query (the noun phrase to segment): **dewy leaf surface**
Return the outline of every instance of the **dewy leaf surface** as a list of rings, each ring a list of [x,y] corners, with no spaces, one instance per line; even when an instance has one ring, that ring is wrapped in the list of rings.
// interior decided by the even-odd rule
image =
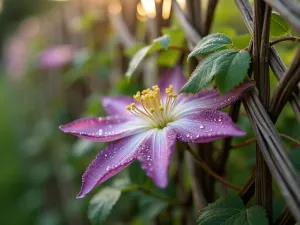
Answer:
[[[249,68],[251,59],[250,55],[248,51],[241,50],[233,57],[231,62],[227,70],[227,71],[222,72],[219,76],[216,77],[216,84],[219,89],[222,93],[224,93],[230,90],[244,80],[245,77]]]
[[[278,13],[274,12],[272,12],[271,20],[270,31],[272,37],[277,37],[286,35],[290,33],[291,29],[289,25]]]
[[[171,40],[169,35],[164,35],[160,37],[155,39],[153,42],[155,43],[156,42],[158,43],[166,49],[168,49],[168,48],[170,44],[170,40]]]
[[[211,204],[202,210],[202,213],[198,220],[198,225],[268,225],[268,220],[264,208],[259,206],[255,206],[247,209],[246,210],[239,196],[232,196],[230,195],[225,197],[221,198],[214,203]]]
[[[225,50],[218,51],[216,52],[211,54],[201,61],[191,75],[191,76],[188,81],[184,86],[181,91],[181,92],[186,93],[194,93],[198,92],[203,88],[208,85],[215,76],[226,75],[230,66],[232,61],[239,51],[231,49],[227,49]]]
[[[139,65],[146,56],[146,55],[160,50],[164,48],[164,49],[168,49],[170,42],[170,36],[168,35],[164,35],[154,40],[152,44],[144,47],[137,51],[131,60],[129,64],[129,65],[128,69],[126,73],[126,77],[130,78]]]
[[[121,196],[121,192],[118,188],[108,187],[101,190],[91,199],[88,211],[88,216],[94,225],[100,225],[106,219],[113,207],[120,197]]]
[[[232,41],[230,37],[225,34],[218,33],[216,34],[212,34],[205,37],[201,39],[193,50],[189,55],[188,58],[190,58],[198,54],[206,54],[214,51],[224,47],[230,44],[232,44]]]
[[[171,68],[173,68],[177,63],[181,55],[181,52],[177,50],[171,49],[167,50],[169,51],[165,51],[161,53],[160,54],[157,60],[159,65],[164,66]],[[169,45],[181,47],[185,46],[184,45],[184,33],[182,29],[180,28],[173,27],[169,28],[163,28],[162,31],[163,34],[171,36],[170,37],[170,43]]]

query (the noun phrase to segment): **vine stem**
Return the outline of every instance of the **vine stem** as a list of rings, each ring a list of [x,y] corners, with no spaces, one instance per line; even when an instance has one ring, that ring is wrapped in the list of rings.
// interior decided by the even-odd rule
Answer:
[[[122,190],[121,192],[124,193],[131,191],[132,191],[136,190],[144,193],[154,198],[158,199],[167,203],[171,205],[181,205],[185,203],[175,200],[169,198],[155,193],[148,189],[138,185],[132,185],[134,186],[130,186],[123,189]]]
[[[233,149],[242,147],[247,145],[251,143],[256,141],[256,138],[254,137],[252,138],[251,138],[241,143],[231,145],[232,150]],[[279,137],[280,136],[286,139],[291,141],[296,144],[300,146],[300,142],[287,135],[279,133]]]
[[[270,46],[274,45],[281,42],[287,41],[300,42],[300,38],[298,37],[293,36],[291,37],[283,37],[275,40],[271,42],[270,41]]]
[[[220,176],[216,173],[200,158],[191,148],[188,144],[184,143],[183,144],[184,146],[187,151],[193,156],[195,160],[203,170],[204,170],[210,175],[216,179],[216,180],[225,185],[235,190],[240,191],[242,190],[242,188],[236,185],[231,183],[222,177]]]
[[[188,53],[190,52],[189,49],[188,49],[184,47],[171,45],[167,48],[171,50],[176,50]]]

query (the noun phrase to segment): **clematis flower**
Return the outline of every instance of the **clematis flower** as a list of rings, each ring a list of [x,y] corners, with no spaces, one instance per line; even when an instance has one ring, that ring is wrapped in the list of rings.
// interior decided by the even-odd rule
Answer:
[[[171,157],[174,151],[176,140],[184,142],[204,143],[231,136],[241,136],[245,134],[238,126],[234,124],[229,116],[218,110],[229,105],[239,98],[243,92],[254,85],[252,82],[242,84],[231,91],[221,96],[217,90],[204,90],[194,95],[180,94],[176,94],[186,82],[179,65],[165,74],[158,84],[150,89],[143,90],[132,97],[106,97],[102,98],[103,105],[109,116],[102,118],[84,118],[59,127],[63,132],[72,134],[82,138],[100,142],[111,142],[111,144],[98,154],[96,158],[87,169],[83,176],[81,190],[77,197],[82,198],[96,186],[102,183],[128,166],[135,160],[139,160],[142,167],[158,187],[165,188],[168,183],[168,169]]]

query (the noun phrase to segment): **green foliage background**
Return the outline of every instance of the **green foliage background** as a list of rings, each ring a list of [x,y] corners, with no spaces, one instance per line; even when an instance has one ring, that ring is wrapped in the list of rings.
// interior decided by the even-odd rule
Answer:
[[[89,60],[80,65],[74,66],[57,71],[54,77],[60,85],[54,90],[50,83],[54,75],[31,67],[19,80],[12,79],[10,75],[5,73],[2,66],[0,77],[0,211],[0,224],[7,225],[35,225],[90,224],[88,216],[89,200],[99,191],[106,191],[112,186],[121,197],[112,206],[112,211],[108,217],[95,222],[95,224],[129,224],[136,225],[151,224],[151,220],[159,214],[163,215],[160,219],[163,224],[165,218],[171,218],[173,224],[179,224],[184,214],[181,207],[174,207],[171,212],[165,202],[147,195],[140,191],[124,191],[120,195],[120,191],[125,186],[134,188],[138,185],[151,190],[155,193],[170,199],[176,199],[176,187],[172,179],[176,171],[176,162],[171,165],[171,181],[169,187],[165,190],[158,190],[144,174],[139,165],[135,163],[126,170],[99,187],[91,194],[83,200],[76,200],[76,195],[80,188],[82,174],[95,155],[105,144],[85,141],[65,135],[57,129],[59,125],[85,115],[100,116],[105,115],[101,107],[99,100],[102,95],[111,95],[132,94],[143,87],[135,76],[128,82],[124,79],[115,79],[110,89],[92,90],[85,90],[87,82],[95,81],[106,84],[115,72],[113,63],[114,59],[120,55],[120,50],[116,46],[116,38],[113,32],[108,40],[103,40],[106,46],[94,51],[90,56]],[[216,14],[212,32],[224,33],[231,37],[237,47],[244,48],[248,45],[250,38],[237,9],[232,0],[220,0]],[[28,15],[48,9],[51,4],[47,1],[35,0],[6,0],[5,9],[0,16],[0,43],[10,34],[21,20]],[[232,151],[227,167],[227,180],[242,186],[250,174],[255,163],[254,143]],[[294,118],[291,108],[288,104],[276,125],[279,131],[296,139],[300,137],[300,127]],[[290,63],[296,51],[297,43],[284,43],[276,47],[286,64]],[[300,171],[300,147],[284,141],[295,167]],[[238,139],[234,139],[234,143],[239,143],[253,136],[249,122],[243,113],[238,123],[247,132],[247,136]],[[280,193],[275,187],[274,217],[277,217],[285,204]],[[158,59],[164,65],[172,60],[171,56],[165,53],[164,58]],[[189,191],[190,182],[187,174],[184,186]],[[271,74],[273,90],[277,83],[276,79]],[[217,184],[216,193],[220,193],[221,187]],[[215,146],[221,145],[219,140]],[[251,207],[251,201],[247,207]]]

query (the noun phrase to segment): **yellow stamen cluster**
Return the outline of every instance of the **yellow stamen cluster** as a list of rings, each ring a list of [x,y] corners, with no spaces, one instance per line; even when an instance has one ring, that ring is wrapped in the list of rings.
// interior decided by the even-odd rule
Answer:
[[[170,119],[168,115],[170,111],[174,106],[176,99],[178,95],[173,93],[174,88],[171,84],[165,91],[168,97],[164,101],[161,96],[160,88],[156,85],[151,87],[153,89],[146,89],[141,92],[139,91],[133,96],[136,101],[141,104],[141,109],[134,103],[126,107],[127,110],[136,115],[151,121],[154,126],[159,127],[164,127],[168,123]]]

